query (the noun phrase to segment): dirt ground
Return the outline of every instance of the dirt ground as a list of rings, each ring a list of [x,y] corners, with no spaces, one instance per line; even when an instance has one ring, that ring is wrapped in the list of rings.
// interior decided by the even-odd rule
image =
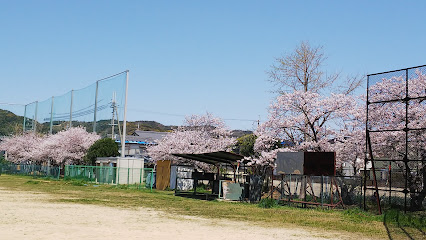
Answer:
[[[267,228],[248,224],[250,223],[224,220],[216,220],[168,214],[163,212],[145,208],[134,210],[68,203],[56,203],[49,201],[50,195],[35,193],[10,191],[0,188],[0,239],[4,240],[9,239],[101,239],[105,240],[110,239],[183,239],[188,240],[197,239],[260,239],[264,240],[273,239],[350,239],[354,237],[335,233],[293,228],[284,226],[280,228]]]

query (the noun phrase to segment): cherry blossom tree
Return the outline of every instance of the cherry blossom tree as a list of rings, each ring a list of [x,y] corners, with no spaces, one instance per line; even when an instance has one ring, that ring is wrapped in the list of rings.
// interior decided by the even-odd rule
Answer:
[[[257,164],[273,164],[277,151],[333,151],[333,142],[337,139],[344,139],[344,134],[341,130],[346,124],[347,120],[353,118],[354,111],[351,110],[356,107],[356,101],[353,97],[342,94],[332,94],[328,97],[324,97],[319,94],[314,92],[295,91],[291,93],[284,93],[276,98],[276,102],[270,106],[269,117],[268,121],[260,125],[255,133],[258,137],[254,147],[260,158],[255,160]],[[286,145],[284,150],[277,147],[282,144]],[[337,161],[342,162],[341,157]]]
[[[1,140],[0,145],[0,150],[7,151],[8,160],[12,162],[17,164],[34,163],[41,163],[39,156],[43,149],[40,147],[42,142],[45,140],[45,137],[32,133],[26,133],[19,135],[11,137],[6,137]]]
[[[274,161],[277,151],[335,151],[338,165],[345,161],[351,163],[355,171],[362,167],[365,150],[365,131],[366,113],[365,104],[365,96],[357,98],[341,94],[332,94],[327,98],[317,93],[308,91],[295,91],[290,93],[282,93],[271,106],[269,119],[258,128],[255,134],[258,136],[254,148],[257,153],[251,159],[252,165],[274,165]],[[426,159],[426,131],[421,129],[426,128],[426,99],[409,100],[408,110],[403,100],[406,93],[405,75],[400,77],[384,78],[369,87],[369,101],[384,101],[384,102],[368,105],[369,130],[386,130],[382,132],[370,132],[372,148],[375,159],[401,159],[405,157],[406,149],[405,145],[406,135],[404,131],[406,113],[408,117],[408,127],[419,131],[408,131],[408,159]],[[406,165],[403,161],[395,161],[402,167],[408,168],[409,176],[407,176],[413,206],[420,206],[426,195],[426,167],[421,163],[413,161]],[[426,97],[426,76],[418,69],[408,81],[409,98]],[[385,102],[385,101],[399,99],[400,101]]]
[[[324,63],[327,58],[324,54],[322,46],[312,46],[307,42],[302,42],[291,54],[278,58],[269,73],[270,81],[276,83],[279,87],[278,91],[279,95],[269,109],[269,116],[268,121],[262,124],[256,131],[257,139],[255,145],[256,154],[250,158],[252,163],[259,165],[273,165],[277,151],[335,151],[338,145],[341,153],[350,149],[344,149],[342,144],[332,144],[337,141],[348,140],[347,132],[341,130],[348,127],[346,121],[354,118],[352,109],[357,108],[358,99],[351,97],[352,92],[363,83],[363,77],[348,77],[342,86],[338,87],[335,93],[324,95],[324,92],[330,92],[340,78],[340,74],[326,74],[323,68]],[[339,164],[345,159],[337,158]]]
[[[208,113],[204,115],[193,115],[186,118],[182,126],[179,127],[169,134],[157,145],[148,148],[148,153],[155,161],[162,160],[173,160],[177,162],[189,162],[204,170],[208,170],[211,166],[205,164],[175,157],[171,154],[195,154],[219,151],[225,151],[230,149],[234,146],[236,142],[235,138],[231,137],[231,132],[220,118],[214,117],[212,114]]]
[[[80,164],[89,147],[100,137],[94,133],[88,133],[83,127],[74,127],[60,132],[56,134],[47,136],[37,135],[33,133],[26,133],[12,137],[3,139],[0,145],[0,150],[6,150],[8,155],[8,160],[15,163],[35,163],[39,164],[44,163],[50,163],[55,165],[74,164]]]
[[[359,169],[360,169],[364,166],[365,150],[365,108],[363,104],[356,104],[352,109],[348,109],[348,111],[344,117],[338,133],[330,146],[332,150],[336,152],[338,164],[347,163],[353,167],[353,173],[357,174]],[[365,102],[364,98],[361,99]]]
[[[83,164],[83,158],[90,147],[93,143],[100,139],[99,135],[93,133],[89,133],[82,127],[74,127],[57,133],[46,138],[42,143],[43,152],[41,158],[47,160],[52,161],[53,164],[58,165]]]
[[[317,92],[331,85],[339,76],[338,74],[327,76],[321,68],[327,58],[324,54],[322,46],[312,46],[307,42],[301,42],[299,46],[296,47],[292,53],[282,57],[276,58],[276,61],[269,72],[270,81],[273,82],[279,86],[279,92],[286,92],[285,89],[290,89],[296,91],[301,91],[308,92],[306,91]]]
[[[274,63],[268,72],[270,81],[276,84],[278,88],[277,92],[281,94],[289,91],[298,91],[309,92],[307,91],[318,93],[323,91],[332,87],[337,87],[336,92],[344,94],[350,94],[363,83],[364,78],[359,76],[348,76],[343,82],[345,83],[341,86],[335,86],[336,80],[340,79],[340,73],[331,74],[327,74],[323,67],[327,59],[322,46],[312,46],[306,41],[302,41],[294,50],[293,52],[281,57],[276,58]]]

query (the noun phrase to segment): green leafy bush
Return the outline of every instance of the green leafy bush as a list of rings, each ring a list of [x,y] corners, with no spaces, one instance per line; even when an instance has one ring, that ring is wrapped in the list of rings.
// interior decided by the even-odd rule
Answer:
[[[237,143],[238,153],[244,156],[250,156],[254,155],[254,144],[256,140],[256,136],[253,134],[248,134],[237,139]]]
[[[261,200],[258,204],[259,207],[264,208],[274,208],[279,206],[276,200],[272,198],[263,198],[265,199],[261,199]]]
[[[118,153],[119,148],[117,143],[113,140],[109,138],[104,138],[98,140],[89,148],[84,160],[88,165],[95,165],[96,159],[98,157],[114,157],[119,156],[119,151]]]

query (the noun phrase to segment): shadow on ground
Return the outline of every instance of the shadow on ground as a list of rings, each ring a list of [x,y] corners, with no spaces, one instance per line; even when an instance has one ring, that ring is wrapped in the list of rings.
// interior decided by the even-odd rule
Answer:
[[[401,236],[406,236],[402,239],[426,239],[426,234],[424,230],[425,226],[420,224],[425,224],[425,220],[422,216],[418,221],[418,223],[411,223],[410,218],[408,221],[410,226],[407,226],[407,222],[402,223],[400,216],[400,212],[398,211],[394,213],[385,212],[384,216],[383,221],[384,226],[386,229],[388,237],[392,240],[397,239],[401,239]]]

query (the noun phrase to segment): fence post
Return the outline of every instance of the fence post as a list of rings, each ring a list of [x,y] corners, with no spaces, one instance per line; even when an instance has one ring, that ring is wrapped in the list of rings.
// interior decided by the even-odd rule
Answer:
[[[100,184],[103,178],[104,180],[104,166],[103,165],[99,167],[100,169],[100,176],[98,177],[98,181]]]
[[[154,170],[152,167],[151,172],[151,177],[150,186],[150,190],[152,193],[153,181],[153,174]]]
[[[324,193],[323,195],[323,187],[324,181],[324,177],[322,174],[321,179],[321,190],[320,194],[321,200],[321,207],[323,207],[324,200],[323,197]]]
[[[108,185],[109,181],[109,178],[111,170],[111,166],[109,165],[108,165],[106,173],[106,180],[105,181]]]
[[[391,168],[391,161],[389,161],[389,172],[388,176],[389,180],[388,179],[389,183],[389,205],[391,208],[391,197],[392,185],[391,170],[392,166]],[[425,175],[424,177],[426,177]]]
[[[120,179],[120,167],[117,165],[116,169],[117,173],[117,178],[116,182],[117,186],[119,185],[120,181],[119,177]]]
[[[222,187],[222,180],[219,180],[219,184],[218,199],[220,199],[221,198],[221,194],[220,194]],[[271,199],[272,197],[272,192],[271,194]]]
[[[363,181],[364,183],[362,176],[359,177],[360,182],[361,190],[360,188],[361,197],[359,203],[359,208],[361,209],[363,206],[362,202],[363,200],[363,187],[364,189]]]
[[[137,189],[141,189],[142,179],[143,181],[142,176],[143,172],[143,168],[141,168],[140,171],[140,177],[139,188]]]
[[[51,164],[49,160],[48,164],[47,169],[46,173],[47,171],[47,176],[50,176],[51,174]]]

